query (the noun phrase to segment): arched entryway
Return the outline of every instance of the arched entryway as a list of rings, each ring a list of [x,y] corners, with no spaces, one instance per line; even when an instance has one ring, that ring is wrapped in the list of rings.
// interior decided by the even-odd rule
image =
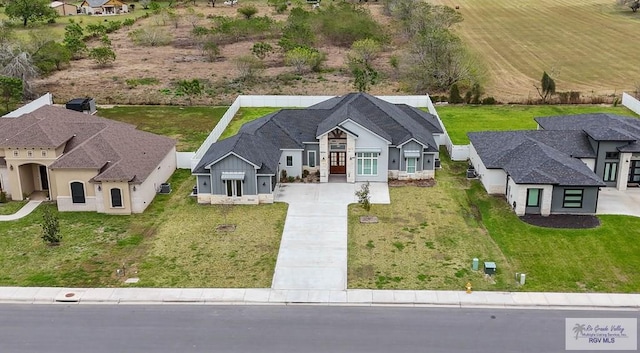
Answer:
[[[20,188],[20,194],[27,197],[36,196],[47,197],[50,188],[49,179],[49,172],[47,166],[36,163],[29,163],[18,166],[18,177]]]

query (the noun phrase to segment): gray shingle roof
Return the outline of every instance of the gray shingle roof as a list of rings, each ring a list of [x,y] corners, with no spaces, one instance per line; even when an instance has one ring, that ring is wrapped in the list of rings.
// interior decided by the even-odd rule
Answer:
[[[577,130],[585,132],[594,139],[600,141],[635,141],[640,140],[640,119],[605,113],[594,113],[590,114],[581,114],[566,116],[538,117],[534,119],[544,130]]]
[[[239,136],[214,143],[205,154],[194,171],[196,173],[206,173],[204,167],[226,154],[233,151],[256,165],[260,165],[268,171],[275,173],[280,156],[279,149],[304,149],[304,143],[317,142],[317,136],[337,127],[349,118],[395,145],[403,144],[411,139],[415,139],[427,147],[429,151],[437,151],[438,147],[433,137],[433,133],[442,133],[443,130],[435,116],[415,108],[400,104],[392,104],[365,93],[353,93],[344,96],[334,97],[304,109],[284,109],[257,119],[242,126],[239,132]],[[250,149],[265,150],[265,154],[258,154]]]
[[[215,143],[211,145],[193,171],[193,173],[207,173],[206,167],[216,161],[232,152],[257,166],[259,174],[276,174],[280,155],[280,149],[276,146],[261,137],[242,132],[233,136]]]
[[[606,185],[578,158],[595,158],[595,154],[583,132],[577,131],[557,131],[535,130],[531,131],[473,132],[468,134],[470,140],[486,167],[494,169],[504,169],[513,179],[516,183],[527,184],[551,184],[569,186],[602,186]]]
[[[120,181],[124,180],[136,183],[143,182],[174,147],[175,140],[138,130],[132,125],[81,113],[54,106],[44,106],[36,110],[16,118],[0,119],[0,147],[23,148],[57,148],[66,143],[63,155],[50,165],[50,169],[101,169],[93,179],[95,181]]]

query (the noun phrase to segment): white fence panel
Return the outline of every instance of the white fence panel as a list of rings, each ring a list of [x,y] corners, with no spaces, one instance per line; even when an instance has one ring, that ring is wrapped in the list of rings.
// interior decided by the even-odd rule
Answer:
[[[191,165],[191,161],[195,155],[195,152],[176,152],[176,156],[177,168],[180,169],[191,169],[192,167]]]
[[[623,93],[622,98],[622,104],[629,109],[633,111],[637,114],[640,115],[640,100],[637,99],[630,95],[626,93]]]

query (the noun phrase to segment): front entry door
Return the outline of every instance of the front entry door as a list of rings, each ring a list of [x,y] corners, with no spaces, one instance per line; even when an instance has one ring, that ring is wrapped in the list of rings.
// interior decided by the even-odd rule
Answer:
[[[346,152],[330,152],[330,174],[346,174]]]
[[[628,182],[632,183],[639,183],[640,181],[640,160],[632,160],[630,165]]]
[[[39,166],[40,177],[41,181],[41,186],[42,190],[49,190],[49,185],[48,181],[47,168],[44,166]]]

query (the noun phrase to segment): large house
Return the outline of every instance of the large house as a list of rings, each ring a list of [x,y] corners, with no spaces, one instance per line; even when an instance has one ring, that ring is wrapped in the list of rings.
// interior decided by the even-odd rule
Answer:
[[[198,203],[223,203],[228,202],[253,204],[273,202],[273,194],[278,178],[302,176],[304,171],[311,173],[319,173],[320,182],[337,181],[350,182],[384,182],[390,178],[405,179],[420,179],[433,178],[439,162],[439,149],[443,129],[438,118],[417,108],[402,104],[393,104],[365,93],[355,93],[329,99],[304,109],[284,109],[245,124],[235,136],[217,142],[211,145],[192,171],[197,178]]]
[[[109,15],[124,13],[128,12],[128,5],[118,0],[84,0],[80,5],[81,13],[90,15],[99,14],[104,15],[111,14]]]
[[[60,211],[95,211],[100,213],[117,214],[141,213],[152,201],[157,191],[176,169],[175,140],[138,130],[132,125],[81,113],[55,106],[46,105],[15,117],[0,117],[0,189],[8,193],[13,200],[22,200],[35,192],[45,193],[56,202]]]
[[[538,124],[538,130],[532,131],[473,132],[468,134],[470,141],[470,161],[488,193],[505,195],[509,204],[518,215],[531,214],[594,214],[597,208],[598,194],[601,187],[613,187],[623,191],[630,187],[637,187],[640,183],[640,119],[609,114],[582,114],[578,115],[534,118]]]

